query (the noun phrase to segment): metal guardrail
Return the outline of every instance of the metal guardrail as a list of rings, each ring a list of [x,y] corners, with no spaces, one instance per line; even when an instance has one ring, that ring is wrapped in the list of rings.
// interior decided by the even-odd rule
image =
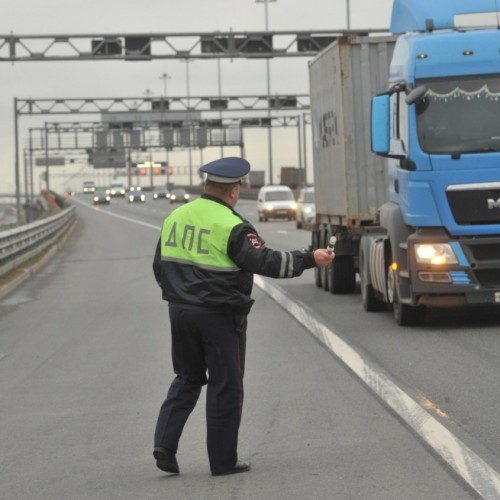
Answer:
[[[4,275],[14,268],[32,257],[56,241],[71,225],[76,217],[76,207],[72,206],[63,210],[58,214],[42,220],[38,221],[9,230],[0,232],[0,277]]]

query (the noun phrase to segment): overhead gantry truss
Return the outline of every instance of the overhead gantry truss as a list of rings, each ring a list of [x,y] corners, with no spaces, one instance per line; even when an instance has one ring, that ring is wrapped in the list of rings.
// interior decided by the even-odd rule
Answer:
[[[106,97],[84,98],[15,98],[15,109],[16,115],[69,114],[87,114],[129,112],[155,112],[167,114],[174,111],[212,112],[251,111],[261,111],[265,110],[276,111],[304,111],[310,109],[310,98],[308,94],[300,95],[270,95],[224,96],[206,96],[172,97],[158,99],[141,97],[105,98]]]
[[[117,146],[133,149],[130,136],[133,130],[140,133],[140,137],[136,138],[136,144],[135,149],[154,148],[159,149],[172,148],[176,145],[188,147],[188,144],[167,144],[161,134],[165,129],[172,128],[159,123],[145,123],[132,129],[126,128],[123,123],[119,128],[116,124],[107,126],[101,122],[47,122],[44,127],[29,128],[30,133],[29,138],[25,140],[24,147],[33,151],[44,150],[72,151],[98,148],[111,149]],[[188,126],[192,131],[193,137],[198,129],[213,130],[223,138],[225,130],[240,130],[245,128],[276,127],[299,127],[301,117],[296,115],[290,116],[284,116],[222,119],[206,120],[197,120]],[[98,134],[108,135],[106,145],[97,145],[96,140]],[[204,146],[221,146],[218,144],[207,144]],[[235,145],[228,142],[221,145]],[[194,142],[191,146],[197,146]],[[177,130],[183,129],[172,127]]]
[[[251,32],[220,31],[201,33],[190,32],[186,33],[88,34],[30,35],[0,35],[0,61],[34,61],[115,60],[146,61],[156,59],[268,58],[281,57],[312,57],[339,37],[350,36],[366,36],[370,34],[384,32],[384,30],[338,30]]]

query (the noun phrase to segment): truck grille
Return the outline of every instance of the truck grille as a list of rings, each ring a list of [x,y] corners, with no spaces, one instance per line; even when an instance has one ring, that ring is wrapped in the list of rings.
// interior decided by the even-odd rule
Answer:
[[[485,224],[500,223],[500,189],[497,184],[494,188],[459,190],[447,190],[447,197],[452,213],[457,224],[464,225],[478,225]]]
[[[489,288],[496,288],[500,287],[500,265],[499,261],[500,251],[500,244],[497,237],[484,237],[482,238],[468,238],[461,240],[461,245],[469,260],[471,265],[471,269],[478,282],[484,287]]]
[[[500,270],[494,270],[488,269],[490,270],[478,270],[474,271],[475,276],[481,285],[486,288],[495,288],[497,289],[500,285]]]

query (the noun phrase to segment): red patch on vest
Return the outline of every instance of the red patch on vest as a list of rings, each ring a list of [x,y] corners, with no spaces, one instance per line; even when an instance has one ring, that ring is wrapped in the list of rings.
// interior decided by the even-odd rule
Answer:
[[[262,247],[263,243],[261,239],[255,234],[251,233],[250,233],[248,235],[247,233],[247,238],[250,244],[253,248],[258,249]]]

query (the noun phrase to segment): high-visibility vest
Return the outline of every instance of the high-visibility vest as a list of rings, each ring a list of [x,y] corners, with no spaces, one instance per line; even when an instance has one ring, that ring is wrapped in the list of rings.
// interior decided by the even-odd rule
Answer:
[[[216,271],[234,271],[238,269],[235,263],[227,255],[228,242],[232,229],[243,222],[241,218],[225,205],[203,198],[199,198],[191,203],[181,206],[165,219],[161,233],[161,261],[170,261]]]

